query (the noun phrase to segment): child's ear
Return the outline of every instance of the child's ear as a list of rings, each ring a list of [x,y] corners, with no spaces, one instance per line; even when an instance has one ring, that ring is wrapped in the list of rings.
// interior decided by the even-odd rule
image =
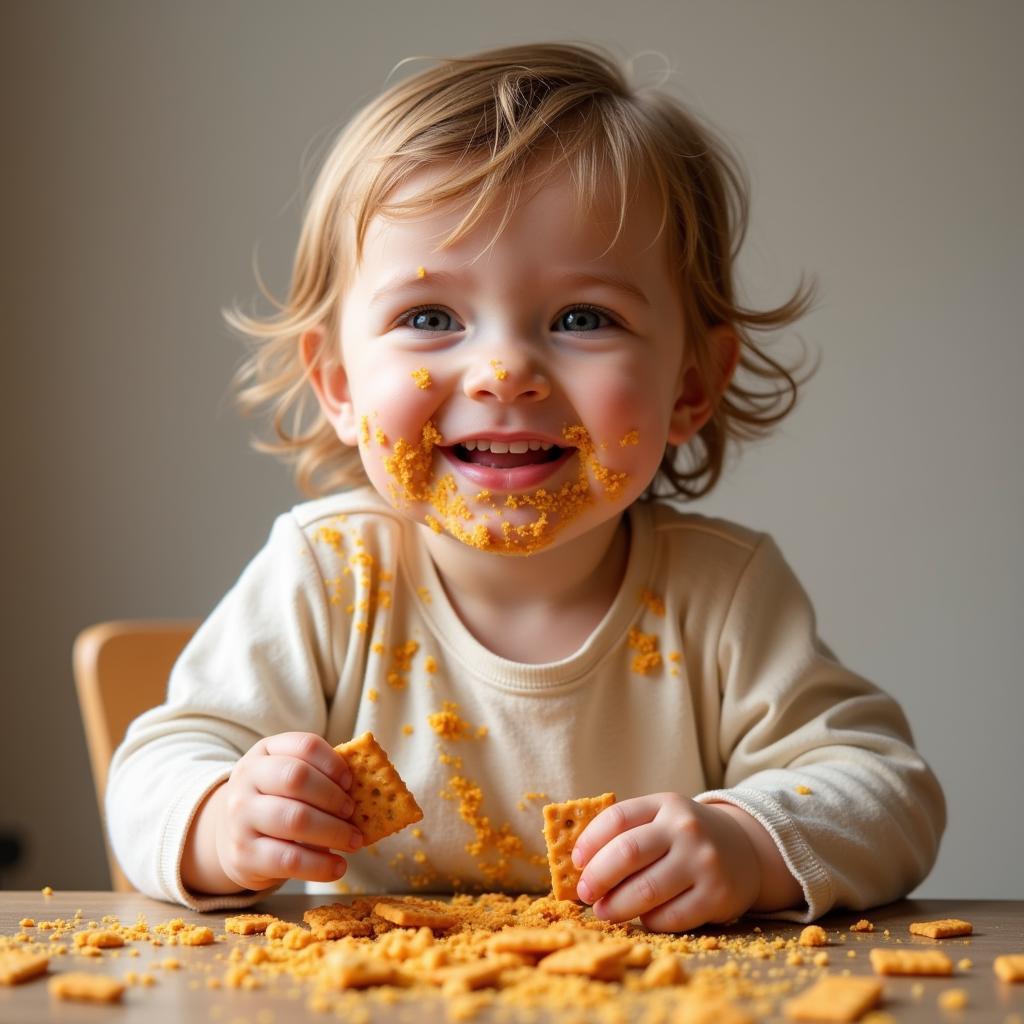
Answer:
[[[344,444],[355,447],[359,444],[356,417],[349,389],[347,375],[338,355],[328,352],[326,334],[322,326],[305,331],[300,338],[300,354],[310,382],[325,418],[329,421],[338,437]]]
[[[674,405],[670,421],[668,442],[676,446],[684,444],[700,430],[711,416],[717,403],[728,386],[738,364],[740,352],[739,338],[730,324],[720,324],[709,329],[703,342],[708,353],[708,380],[703,377],[692,355],[684,366],[679,394]]]

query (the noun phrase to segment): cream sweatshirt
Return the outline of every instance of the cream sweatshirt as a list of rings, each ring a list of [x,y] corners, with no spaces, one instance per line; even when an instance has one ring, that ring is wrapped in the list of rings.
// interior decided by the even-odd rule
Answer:
[[[335,745],[369,729],[382,745],[424,810],[424,821],[349,857],[349,873],[335,886],[309,886],[318,892],[548,891],[542,831],[542,804],[614,791],[619,799],[664,791],[737,805],[766,827],[804,892],[806,905],[772,916],[811,921],[835,906],[858,910],[901,897],[923,879],[934,862],[946,818],[942,789],[914,746],[906,719],[894,699],[840,665],[817,637],[814,612],[804,591],[769,536],[657,503],[632,505],[630,553],[622,586],[600,624],[575,654],[557,662],[527,665],[496,656],[469,634],[449,603],[421,539],[424,528],[399,516],[368,488],[302,504],[277,519],[267,542],[196,634],[172,671],[166,702],[135,720],[112,761],[107,792],[107,820],[112,846],[128,877],[143,893],[203,910],[245,907],[262,894],[200,897],[183,889],[179,869],[186,832],[204,796],[226,779],[238,758],[262,737],[293,730],[318,733]]]

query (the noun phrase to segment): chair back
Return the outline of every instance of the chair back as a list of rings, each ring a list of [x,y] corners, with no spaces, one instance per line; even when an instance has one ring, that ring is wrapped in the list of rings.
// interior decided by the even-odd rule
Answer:
[[[179,654],[199,625],[196,620],[129,620],[99,623],[83,630],[76,638],[73,649],[73,671],[91,765],[101,821],[105,821],[104,800],[109,764],[130,723],[143,712],[163,702],[171,669]],[[115,891],[132,891],[132,887],[123,874],[111,851],[104,826],[104,835],[112,883]]]

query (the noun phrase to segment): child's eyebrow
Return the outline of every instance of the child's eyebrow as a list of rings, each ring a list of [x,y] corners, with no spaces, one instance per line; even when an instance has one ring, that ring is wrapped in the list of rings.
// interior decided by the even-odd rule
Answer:
[[[372,293],[368,304],[371,309],[396,292],[430,291],[440,287],[457,285],[460,280],[459,276],[448,271],[429,271],[422,278],[416,273],[409,275],[403,272],[394,276]],[[610,272],[577,272],[567,272],[560,276],[553,274],[548,277],[549,281],[555,280],[565,284],[579,286],[598,285],[618,291],[646,307],[651,305],[647,295],[638,285],[626,278]]]

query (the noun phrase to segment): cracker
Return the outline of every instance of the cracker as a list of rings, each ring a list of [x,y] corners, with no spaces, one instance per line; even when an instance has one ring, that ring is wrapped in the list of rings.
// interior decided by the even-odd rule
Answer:
[[[435,931],[447,930],[458,923],[458,919],[443,903],[407,897],[400,899],[378,901],[374,906],[373,912],[376,916],[402,927],[411,928],[425,927]]]
[[[604,980],[612,980],[617,973],[620,977],[625,967],[625,961],[632,949],[633,944],[629,939],[612,939],[578,943],[552,953],[542,959],[538,965],[539,969],[547,973],[583,975]]]
[[[903,975],[948,976],[953,973],[952,962],[945,954],[937,950],[902,950],[874,948],[868,953],[875,973],[883,975]]]
[[[512,927],[493,935],[488,942],[488,948],[494,952],[507,952],[531,954],[548,954],[573,944],[574,938],[568,930],[537,927]]]
[[[274,915],[255,913],[244,913],[225,918],[225,932],[243,935],[248,935],[265,933],[268,926],[278,919]]]
[[[356,805],[349,820],[362,832],[364,846],[369,846],[409,825],[422,820],[423,812],[384,751],[369,731],[356,738],[338,746],[334,749],[344,757],[351,771],[353,779],[349,794]]]
[[[973,931],[972,923],[959,919],[942,919],[933,921],[910,923],[909,928],[909,933],[935,939],[972,935]]]
[[[578,900],[576,889],[581,873],[572,862],[571,853],[578,837],[589,822],[600,812],[615,803],[615,793],[606,793],[598,797],[582,798],[561,803],[546,804],[543,808],[544,834],[552,884],[552,891],[556,899]]]
[[[54,975],[49,982],[50,995],[58,999],[105,1003],[120,1002],[126,986],[117,979],[110,976],[83,972],[71,972]]]
[[[303,919],[310,927],[314,937],[321,940],[332,940],[347,937],[367,937],[373,934],[373,927],[370,918],[373,906],[369,900],[357,900],[350,904],[336,903],[309,909],[304,912]]]
[[[852,1022],[857,1020],[880,1002],[882,994],[882,983],[874,978],[854,976],[829,976],[823,978],[794,998],[784,1002],[784,1012],[787,1019],[798,1021]]]
[[[325,987],[341,989],[356,989],[399,984],[403,977],[396,966],[382,959],[365,954],[352,952],[340,952],[328,957],[321,972],[321,981]]]
[[[32,979],[46,972],[49,965],[49,957],[44,954],[35,954],[17,950],[8,950],[0,953],[0,985],[12,985],[19,984]]]
[[[470,991],[482,988],[495,986],[505,966],[501,961],[485,959],[466,963],[455,964],[438,967],[428,973],[427,978],[431,983],[443,987],[445,994],[453,994]]]
[[[993,964],[993,968],[997,976],[1004,982],[1024,982],[1024,954],[1005,954],[996,957]]]
[[[75,934],[73,939],[76,949],[88,946],[96,948],[118,948],[124,946],[124,938],[116,932],[108,930],[90,929]]]
[[[181,930],[177,935],[177,941],[179,945],[190,946],[200,946],[213,944],[216,940],[212,929],[206,926],[198,925],[194,925]]]
[[[828,945],[828,940],[827,935],[824,929],[818,925],[807,925],[801,932],[798,941],[800,946],[811,947],[818,947]]]

